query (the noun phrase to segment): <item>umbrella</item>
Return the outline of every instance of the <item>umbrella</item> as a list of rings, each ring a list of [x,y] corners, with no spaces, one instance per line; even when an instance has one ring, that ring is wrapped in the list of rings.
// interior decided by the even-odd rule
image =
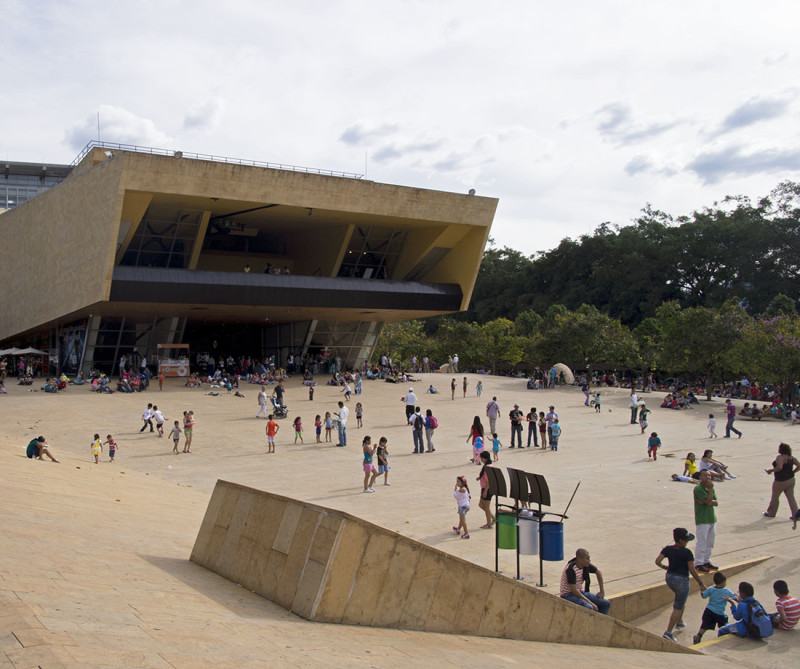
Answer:
[[[46,355],[48,354],[44,351],[30,347],[23,349],[17,349],[15,355],[24,355],[31,354]]]

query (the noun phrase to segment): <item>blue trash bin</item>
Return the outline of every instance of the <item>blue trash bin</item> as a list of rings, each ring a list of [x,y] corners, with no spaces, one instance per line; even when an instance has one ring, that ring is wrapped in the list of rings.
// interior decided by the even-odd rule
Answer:
[[[546,521],[541,524],[542,530],[542,539],[541,556],[543,560],[552,561],[563,561],[564,557],[563,528],[563,524],[555,521]]]

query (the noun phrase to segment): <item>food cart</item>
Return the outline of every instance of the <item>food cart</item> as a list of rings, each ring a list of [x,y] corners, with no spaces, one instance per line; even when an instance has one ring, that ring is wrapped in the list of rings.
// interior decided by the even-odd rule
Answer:
[[[189,344],[157,344],[158,360],[158,372],[165,377],[188,377],[190,373],[189,354]]]

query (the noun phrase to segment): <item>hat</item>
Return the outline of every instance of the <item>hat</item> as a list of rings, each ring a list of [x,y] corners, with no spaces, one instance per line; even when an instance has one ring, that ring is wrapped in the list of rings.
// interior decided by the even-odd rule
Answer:
[[[680,527],[673,530],[673,538],[676,542],[681,541],[692,541],[696,537],[685,528]]]
[[[413,392],[413,387],[410,387],[408,391],[409,392]]]
[[[519,405],[515,403],[514,406],[515,407],[517,407],[518,409]]]

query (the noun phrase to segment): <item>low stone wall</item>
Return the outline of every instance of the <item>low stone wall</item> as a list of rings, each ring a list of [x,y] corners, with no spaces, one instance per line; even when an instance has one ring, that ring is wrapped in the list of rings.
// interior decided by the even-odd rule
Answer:
[[[218,480],[194,546],[191,560],[307,619],[313,621],[529,640],[686,653],[696,652],[608,616],[601,615],[534,588],[345,513],[223,481]]]

